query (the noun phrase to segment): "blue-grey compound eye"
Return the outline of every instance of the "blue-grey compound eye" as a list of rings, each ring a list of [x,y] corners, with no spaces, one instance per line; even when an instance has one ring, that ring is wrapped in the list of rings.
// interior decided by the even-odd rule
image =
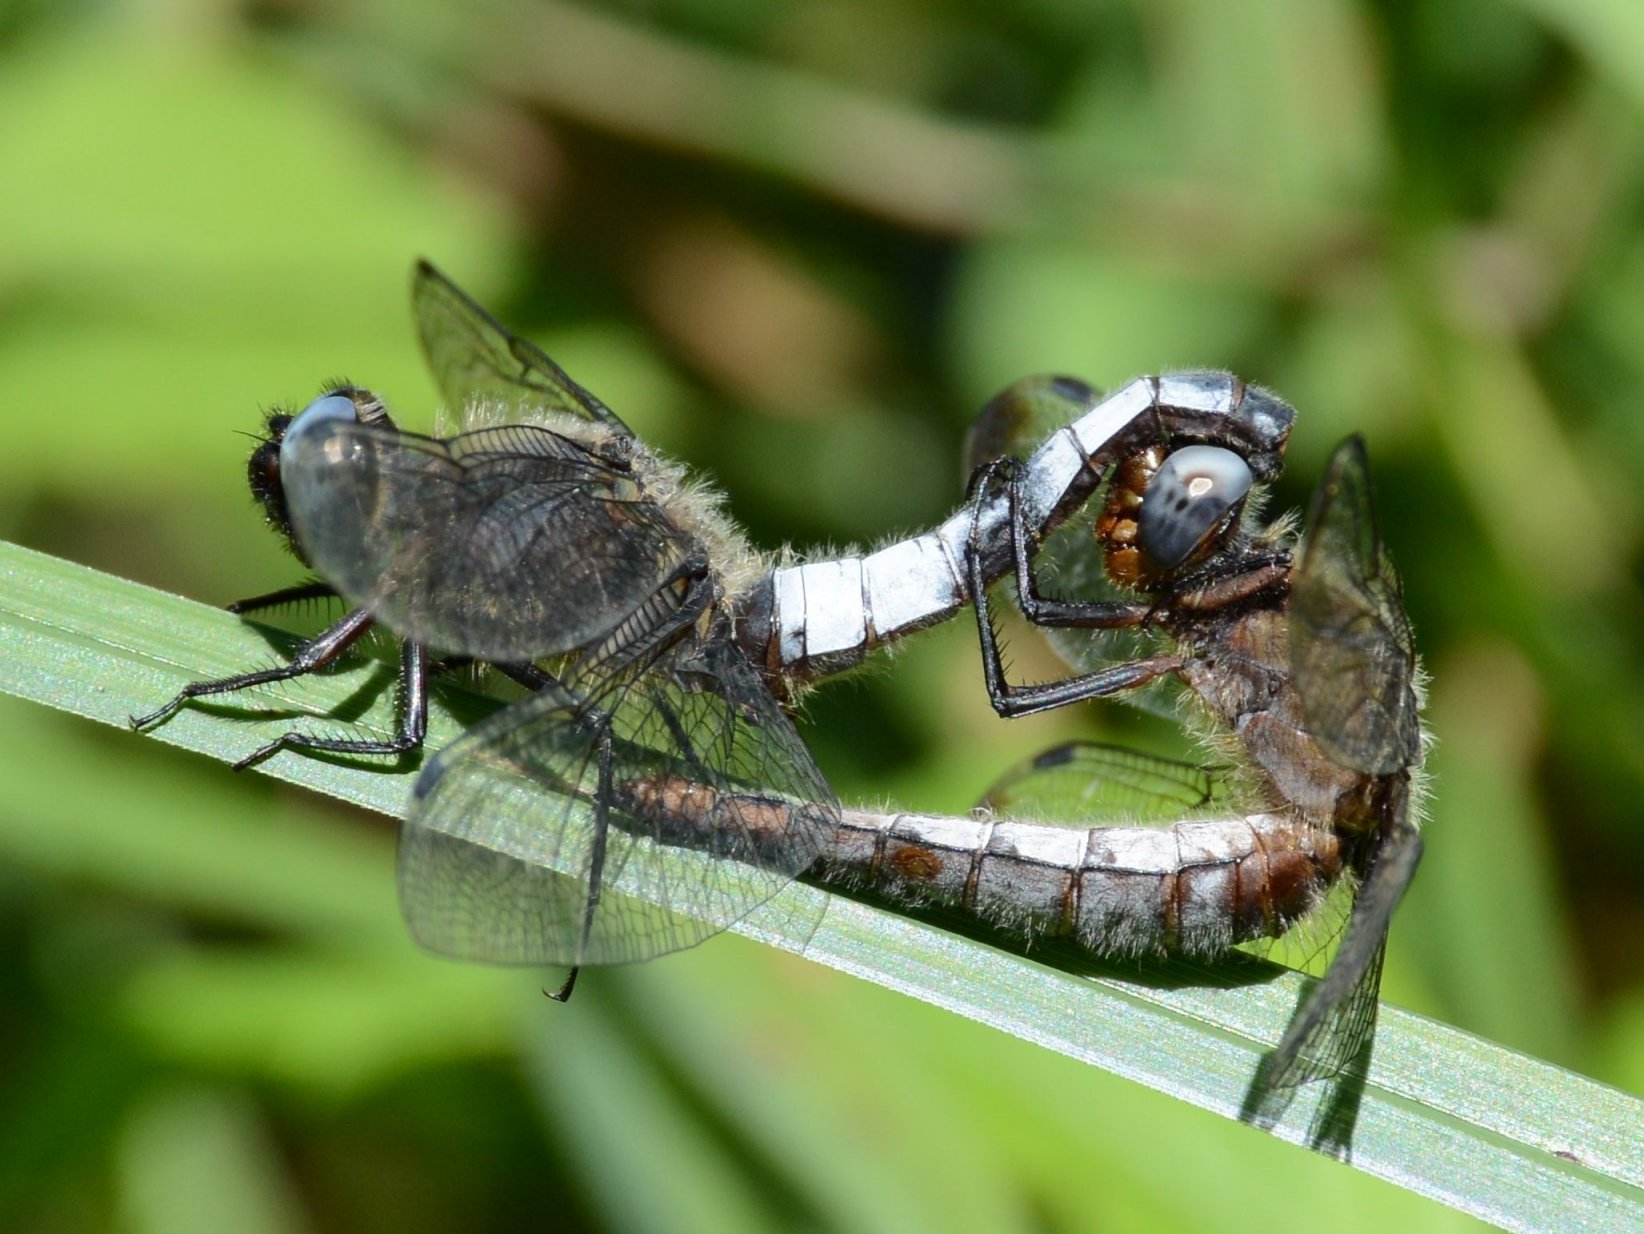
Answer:
[[[294,418],[281,439],[281,470],[288,470],[295,442],[307,431],[321,424],[333,421],[355,422],[358,418],[355,404],[349,397],[339,394],[329,394],[315,399]]]
[[[1198,445],[1181,448],[1167,457],[1146,488],[1138,520],[1138,538],[1144,551],[1159,566],[1168,570],[1181,566],[1219,525],[1230,510],[1249,492],[1253,478],[1250,468],[1238,454],[1220,447]]]

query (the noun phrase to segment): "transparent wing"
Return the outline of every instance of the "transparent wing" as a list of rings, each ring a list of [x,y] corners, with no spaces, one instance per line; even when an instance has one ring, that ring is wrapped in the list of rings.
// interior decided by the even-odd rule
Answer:
[[[790,722],[744,658],[729,644],[691,644],[647,675],[594,694],[554,684],[496,714],[441,752],[421,775],[399,845],[399,879],[403,909],[415,938],[432,951],[468,960],[517,964],[608,964],[641,960],[693,945],[724,929],[776,894],[834,839],[839,806]],[[807,921],[792,924],[801,931],[813,927],[823,905],[807,900]]]
[[[1213,807],[1224,795],[1225,786],[1210,769],[1097,742],[1073,741],[1052,748],[1008,770],[988,791],[979,804],[1008,817],[1041,819],[1089,826],[1106,822],[1173,823]]]
[[[1393,795],[1383,838],[1375,850],[1351,910],[1341,945],[1323,978],[1306,993],[1268,1067],[1274,1087],[1294,1087],[1313,1079],[1331,1077],[1341,1072],[1368,1043],[1375,1026],[1382,963],[1391,919],[1420,861],[1423,845],[1419,834],[1407,818],[1408,796],[1402,789]]]
[[[1277,1087],[1293,1088],[1315,1080],[1332,1078],[1342,1073],[1373,1037],[1379,1006],[1379,989],[1386,943],[1385,934],[1362,966],[1357,966],[1356,980],[1337,997],[1317,1000],[1318,1016],[1309,1015],[1311,1000],[1305,1003],[1292,1023],[1289,1048],[1282,1047],[1274,1058],[1285,1060],[1285,1064],[1274,1068],[1273,1081]],[[1296,1025],[1306,1025],[1306,1032],[1295,1032]]]
[[[1237,945],[1237,950],[1314,977],[1323,977],[1340,949],[1358,891],[1357,879],[1343,876],[1331,884],[1327,893],[1307,914],[1279,936],[1251,940]]]
[[[1316,494],[1293,572],[1289,627],[1292,674],[1308,730],[1329,758],[1341,766],[1379,776],[1392,776],[1420,760],[1420,740],[1413,638],[1403,603],[1400,583],[1379,534],[1364,444],[1355,434],[1336,448]],[[1381,968],[1391,918],[1420,860],[1421,840],[1408,816],[1408,789],[1402,778],[1394,782],[1378,835],[1363,850],[1362,882],[1347,914],[1340,945],[1322,979],[1308,991],[1265,1069],[1277,1098],[1309,1081],[1339,1076],[1367,1049],[1375,1027]]]
[[[367,607],[394,632],[448,651],[493,661],[523,661],[584,646],[654,598],[691,548],[627,472],[578,442],[534,425],[502,426],[438,440],[340,420],[305,425],[286,436],[280,467],[292,525],[308,563],[354,604]]]
[[[1413,640],[1398,578],[1379,536],[1363,441],[1356,434],[1337,447],[1314,499],[1292,577],[1289,631],[1293,676],[1311,735],[1337,765],[1378,775],[1390,774],[1418,761],[1419,729],[1413,682],[1415,662]]]
[[[627,436],[632,434],[618,416],[572,379],[539,348],[509,332],[482,307],[426,260],[417,262],[413,274],[413,308],[425,356],[447,404],[457,413],[477,401],[501,405],[512,413],[501,418],[525,424],[539,418],[542,410],[560,412],[609,427]]]

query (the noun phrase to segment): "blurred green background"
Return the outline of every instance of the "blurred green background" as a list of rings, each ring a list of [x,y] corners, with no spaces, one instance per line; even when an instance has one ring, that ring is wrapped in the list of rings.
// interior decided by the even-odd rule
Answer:
[[[959,500],[961,433],[986,396],[1027,372],[1066,370],[1105,386],[1157,369],[1218,365],[1278,390],[1301,410],[1278,508],[1302,504],[1328,448],[1353,429],[1368,437],[1390,541],[1433,681],[1428,860],[1394,927],[1384,997],[1638,1093],[1644,1083],[1644,606],[1640,603],[1644,443],[1644,11],[1631,1],[1029,0],[655,0],[612,5],[13,1],[0,15],[0,536],[218,604],[298,577],[245,495],[242,465],[262,406],[301,404],[338,375],[380,389],[413,428],[433,415],[404,303],[410,258],[426,254],[596,391],[649,440],[716,480],[761,546],[863,544],[937,519]],[[631,971],[589,974],[569,1008],[547,1005],[532,974],[467,969],[418,955],[396,921],[390,824],[135,737],[0,698],[0,1227],[10,1230],[1306,1230],[1463,1229],[1468,1219],[1251,1131],[849,978],[732,938]],[[1120,708],[1001,723],[981,691],[971,628],[959,622],[808,704],[803,731],[844,800],[961,811],[1013,760],[1075,732],[1181,753],[1171,730]],[[1056,672],[1031,632],[1014,632],[1020,676]]]

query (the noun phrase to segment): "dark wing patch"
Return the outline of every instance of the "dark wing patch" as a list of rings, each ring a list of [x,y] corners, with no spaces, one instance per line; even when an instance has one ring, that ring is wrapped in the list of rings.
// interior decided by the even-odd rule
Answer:
[[[368,608],[394,632],[446,651],[494,661],[525,661],[587,645],[654,598],[693,549],[631,476],[588,447],[546,429],[527,425],[497,427],[439,440],[343,421],[329,421],[288,436],[282,455],[282,477],[295,536],[311,566],[353,603]]]
[[[1293,676],[1310,734],[1338,766],[1382,776],[1415,764],[1419,756],[1419,729],[1413,678],[1415,663],[1413,637],[1403,605],[1400,581],[1380,540],[1363,441],[1356,434],[1337,447],[1315,496],[1292,578],[1289,631]]]
[[[979,804],[1005,816],[1038,819],[1087,826],[1120,821],[1172,823],[1213,806],[1224,794],[1225,787],[1210,769],[1101,743],[1076,741],[1059,745],[1010,769],[990,788]]]
[[[445,400],[453,412],[459,413],[478,400],[508,409],[503,419],[521,423],[540,419],[543,410],[565,413],[612,429],[627,437],[632,433],[617,415],[575,381],[538,347],[512,334],[429,262],[419,261],[413,270],[413,309],[425,356]]]
[[[400,900],[414,936],[430,950],[466,960],[514,964],[604,964],[638,961],[696,944],[746,916],[808,867],[832,840],[840,817],[837,803],[788,718],[732,645],[688,642],[652,671],[626,683],[555,683],[487,719],[445,750],[422,773],[400,841]],[[813,927],[826,902],[811,898],[794,910],[806,919],[790,925],[803,932]]]

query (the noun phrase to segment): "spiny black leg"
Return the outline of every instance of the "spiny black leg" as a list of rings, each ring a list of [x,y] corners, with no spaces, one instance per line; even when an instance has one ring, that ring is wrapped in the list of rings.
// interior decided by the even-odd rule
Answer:
[[[676,709],[659,693],[652,699],[675,744],[677,752],[684,755],[689,762],[693,773],[701,784],[711,783],[715,774],[696,754],[696,742],[687,730]]]
[[[1144,623],[1151,611],[1148,605],[1114,601],[1069,601],[1042,596],[1032,572],[1032,558],[1039,545],[1022,507],[1022,484],[1023,464],[1017,459],[1008,457],[995,460],[978,471],[973,487],[973,516],[970,547],[973,579],[982,558],[981,514],[997,482],[1007,484],[1008,514],[1020,609],[1031,623],[1042,626],[1099,629],[1132,627]]]
[[[337,591],[327,583],[315,581],[281,589],[273,592],[237,601],[225,606],[228,612],[242,614],[309,600],[336,598]]]
[[[1024,616],[1033,624],[1050,627],[1100,629],[1125,628],[1143,624],[1151,610],[1147,605],[1114,601],[1070,601],[1041,596],[1031,565],[1030,531],[1022,507],[1021,470],[1016,467],[1008,471],[1009,516],[1018,592],[1018,605]]]
[[[550,999],[563,1004],[568,1001],[574,989],[580,969],[578,966],[571,967],[563,984],[555,991],[544,990],[544,994]]]
[[[537,690],[548,684],[558,684],[557,679],[531,663],[511,664],[498,662],[492,665],[495,669],[510,679],[532,691]]]
[[[1110,697],[1148,684],[1181,668],[1183,661],[1177,657],[1155,657],[1117,664],[1089,673],[1057,681],[1023,686],[1014,686],[1005,681],[990,616],[982,615],[985,677],[990,700],[997,713],[1004,718],[1016,718],[1098,698]]]
[[[420,749],[426,737],[427,726],[429,669],[426,648],[423,644],[407,640],[402,645],[398,706],[398,720],[395,736],[388,740],[360,740],[322,737],[293,730],[260,747],[233,764],[234,771],[243,770],[283,750],[359,755],[399,755]]]
[[[512,663],[494,662],[481,662],[470,656],[448,656],[429,663],[430,676],[440,675],[481,664],[486,664],[504,676],[533,692],[551,683],[558,685],[558,680],[534,664],[527,662]]]
[[[301,646],[289,664],[283,667],[188,684],[163,706],[145,716],[129,718],[132,728],[140,730],[167,719],[191,699],[241,690],[247,688],[291,679],[311,673],[332,663],[370,629],[373,620],[368,610],[355,610]]]
[[[594,919],[601,897],[603,872],[610,826],[610,808],[614,793],[613,774],[613,747],[608,720],[601,733],[593,834],[589,864],[586,898],[579,942],[576,953],[577,960],[562,992],[567,998],[586,951]]]
[[[978,515],[973,521],[967,556],[968,581],[976,611],[982,661],[989,698],[997,713],[1009,719],[1135,688],[1181,667],[1178,657],[1156,657],[1116,665],[1060,681],[1028,686],[1012,686],[1007,683],[987,597],[987,581],[983,574]],[[979,512],[990,476],[1000,465],[993,465],[979,485],[976,508]]]

